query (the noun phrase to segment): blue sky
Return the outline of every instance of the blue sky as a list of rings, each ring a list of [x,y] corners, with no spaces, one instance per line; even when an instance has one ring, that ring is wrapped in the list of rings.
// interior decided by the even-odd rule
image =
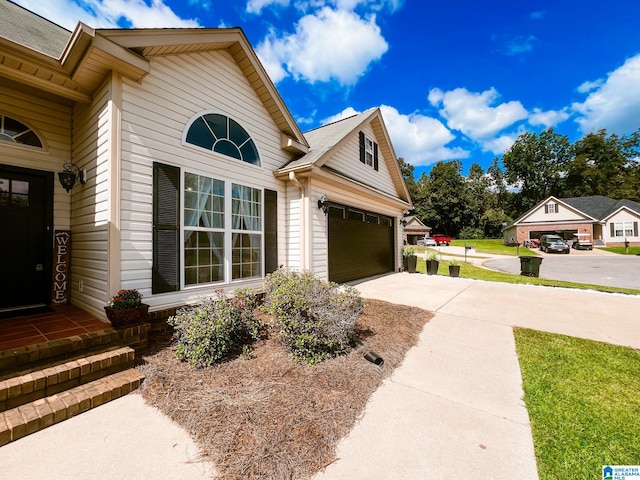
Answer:
[[[591,0],[484,1],[472,0],[124,0],[14,0],[25,7],[71,30],[79,20],[95,28],[126,27],[242,27],[282,96],[303,131],[372,107],[380,107],[397,154],[416,167],[416,177],[438,160],[461,159],[464,174],[473,161],[485,168],[505,151],[522,132],[538,132],[549,127],[575,141],[587,133],[605,128],[610,134],[627,135],[640,128],[640,2],[636,0],[604,2]]]

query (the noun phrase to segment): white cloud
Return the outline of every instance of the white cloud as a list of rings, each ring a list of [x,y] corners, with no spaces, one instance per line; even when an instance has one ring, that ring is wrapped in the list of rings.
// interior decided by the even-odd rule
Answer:
[[[577,88],[578,93],[587,93],[600,87],[603,85],[604,81],[603,79],[599,79],[595,81],[586,81]]]
[[[384,9],[394,12],[398,10],[402,7],[404,0],[297,0],[295,3],[296,8],[302,11],[308,11],[314,8],[319,8],[327,6],[332,6],[340,10],[348,10],[352,11],[361,6],[368,11],[380,11]],[[270,1],[268,0],[251,0],[254,1]]]
[[[496,155],[501,155],[508,149],[512,146],[519,136],[525,130],[520,130],[517,132],[507,134],[494,138],[483,140],[479,142],[481,147],[484,152],[490,152]]]
[[[531,126],[543,126],[546,128],[552,127],[568,119],[570,116],[566,108],[561,110],[553,110],[543,111],[538,108],[534,108],[533,113],[529,117],[528,121]]]
[[[275,82],[281,79],[284,71],[281,65],[286,65],[286,71],[297,80],[301,79],[311,83],[335,81],[344,86],[354,85],[372,63],[380,59],[389,48],[375,21],[375,16],[364,19],[352,12],[324,7],[315,14],[302,17],[297,24],[295,33],[278,37],[275,32],[271,32],[256,49],[261,59],[265,61],[265,67]],[[281,66],[276,68],[276,62]]]
[[[529,52],[533,50],[534,44],[538,39],[532,35],[527,36],[521,35],[493,35],[492,40],[498,44],[498,49],[500,53],[510,56],[514,56]]]
[[[152,0],[150,6],[143,0],[84,0],[82,7],[72,0],[15,0],[18,4],[70,30],[74,29],[79,20],[94,28],[113,28],[123,24],[129,25],[135,28],[168,28],[195,27],[199,26],[197,20],[180,18],[161,0]]]
[[[471,92],[464,88],[457,88],[450,91],[444,92],[437,88],[430,90],[428,98],[430,103],[436,107],[443,107],[438,111],[447,121],[447,126],[452,129],[458,130],[474,140],[484,139],[493,136],[502,130],[527,117],[528,113],[519,101],[512,101],[493,106],[499,96],[497,91],[492,88],[481,93]]]
[[[576,120],[583,133],[606,129],[611,133],[628,134],[640,128],[640,54],[627,60],[619,68],[608,74],[607,78],[602,80],[602,84],[593,90],[583,103],[572,103],[572,109],[580,115]]]
[[[320,125],[325,125],[336,122],[343,119],[351,117],[358,114],[363,112],[356,111],[353,107],[347,107],[342,111],[332,116],[326,118],[320,121]]]
[[[263,8],[268,6],[275,5],[283,7],[287,7],[291,0],[249,0],[246,7],[246,11],[249,13],[259,14]]]

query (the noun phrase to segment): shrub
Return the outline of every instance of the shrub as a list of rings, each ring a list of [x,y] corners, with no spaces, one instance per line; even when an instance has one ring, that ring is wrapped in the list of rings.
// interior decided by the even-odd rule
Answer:
[[[466,227],[461,230],[459,234],[459,238],[468,239],[481,239],[485,238],[485,232],[480,228]]]
[[[289,349],[294,360],[312,365],[348,350],[353,336],[356,321],[363,309],[363,302],[356,288],[323,281],[309,272],[299,272],[286,269],[280,269],[268,276],[265,282],[265,309],[274,316],[274,327],[281,342]]]
[[[254,311],[258,303],[258,295],[249,289],[237,290],[234,295],[229,297],[221,290],[217,290],[212,298],[205,298],[197,305],[181,309],[173,316],[168,319],[168,323],[174,327],[174,337],[176,341],[176,356],[181,359],[198,368],[211,366],[237,352],[243,352],[243,347],[259,336],[260,330],[260,324],[254,317]]]

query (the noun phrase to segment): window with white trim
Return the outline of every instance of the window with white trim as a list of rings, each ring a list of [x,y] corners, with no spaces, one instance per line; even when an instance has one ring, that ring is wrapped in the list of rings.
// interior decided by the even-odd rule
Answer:
[[[224,115],[213,113],[208,113],[196,118],[188,127],[185,138],[186,143],[238,160],[260,167],[260,158],[255,144],[247,132],[239,123]]]
[[[369,166],[373,167],[374,163],[374,143],[369,137],[365,136],[365,164]]]
[[[43,147],[42,141],[32,129],[23,123],[13,118],[4,115],[0,115],[0,141],[4,141],[31,146],[39,148]]]
[[[184,286],[189,286],[223,282],[228,276],[231,281],[241,279],[258,278],[262,276],[262,190],[205,176],[186,172],[184,176],[183,231]],[[225,265],[231,265],[230,275],[225,275]]]
[[[629,237],[634,235],[633,222],[629,221],[623,222],[614,222],[614,237]]]
[[[558,213],[558,204],[556,203],[550,203],[545,205],[545,213],[549,214],[553,214]]]

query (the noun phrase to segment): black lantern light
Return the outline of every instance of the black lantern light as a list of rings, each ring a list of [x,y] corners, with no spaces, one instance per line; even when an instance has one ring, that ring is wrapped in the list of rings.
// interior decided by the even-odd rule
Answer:
[[[324,214],[327,214],[329,208],[329,204],[327,196],[323,194],[319,199],[317,203],[318,208],[322,210]]]
[[[72,189],[76,182],[76,179],[81,185],[86,183],[86,170],[80,170],[76,164],[69,162],[65,162],[63,165],[63,171],[58,173],[59,180],[64,189],[68,192]]]

